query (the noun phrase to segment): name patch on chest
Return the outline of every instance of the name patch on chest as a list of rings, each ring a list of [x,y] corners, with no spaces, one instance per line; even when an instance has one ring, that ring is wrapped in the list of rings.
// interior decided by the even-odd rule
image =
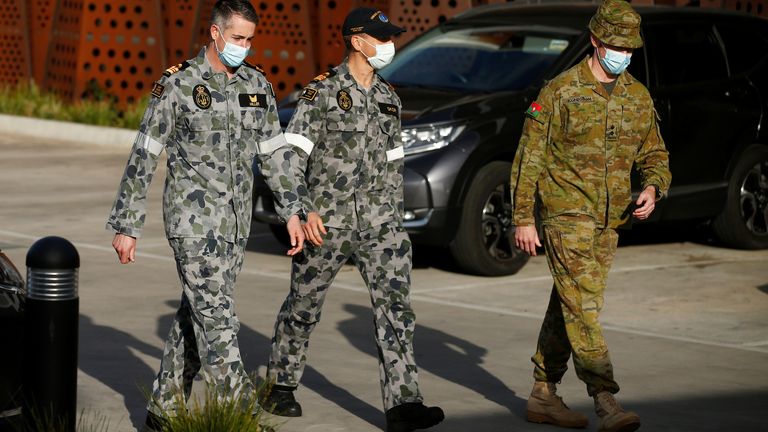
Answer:
[[[240,107],[267,108],[267,99],[266,94],[239,94],[238,98]]]
[[[388,114],[396,117],[399,116],[399,111],[397,106],[393,104],[382,103],[378,103],[379,107],[381,113]]]
[[[577,104],[587,102],[593,102],[593,98],[590,96],[578,96],[576,97],[572,97],[568,99],[567,100],[568,103],[575,103]]]

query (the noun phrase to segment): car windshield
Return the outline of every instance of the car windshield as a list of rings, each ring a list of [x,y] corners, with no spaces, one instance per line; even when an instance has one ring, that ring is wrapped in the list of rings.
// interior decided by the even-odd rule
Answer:
[[[436,28],[405,47],[395,58],[392,64],[381,70],[381,75],[394,85],[401,87],[418,87],[453,90],[470,93],[479,92],[490,92],[523,89],[539,78],[569,45],[571,36],[562,34],[558,35],[517,27],[455,28],[444,26]]]

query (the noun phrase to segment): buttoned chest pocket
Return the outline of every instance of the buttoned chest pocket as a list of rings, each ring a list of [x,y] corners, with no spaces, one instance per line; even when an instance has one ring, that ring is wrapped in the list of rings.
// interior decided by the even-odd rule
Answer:
[[[241,121],[242,127],[240,139],[238,142],[238,150],[244,153],[247,158],[251,159],[257,154],[259,142],[265,134],[267,126],[266,116],[267,112],[264,108],[251,108],[246,110],[241,111]]]
[[[357,115],[333,113],[329,112],[326,119],[326,136],[320,148],[326,156],[342,159],[358,159],[362,150],[365,145],[365,138],[366,124],[365,119]]]
[[[622,107],[622,117],[620,127],[620,137],[624,144],[637,144],[643,140],[649,129],[652,123],[653,109],[645,108],[635,105],[626,105]]]
[[[599,133],[601,129],[599,126],[600,119],[604,117],[604,113],[598,113],[597,104],[588,102],[566,102],[565,107],[565,113],[566,139],[570,141],[579,141]]]
[[[212,112],[197,112],[195,113],[190,113],[183,117],[181,124],[180,148],[179,149],[180,156],[190,162],[214,162],[222,159],[218,153],[227,151],[219,144],[227,139],[227,118],[226,113]]]

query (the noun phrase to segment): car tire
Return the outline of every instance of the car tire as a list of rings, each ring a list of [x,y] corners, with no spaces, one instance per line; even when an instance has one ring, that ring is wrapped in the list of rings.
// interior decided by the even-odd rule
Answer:
[[[517,272],[525,265],[529,258],[527,254],[514,246],[514,225],[512,225],[512,207],[510,191],[510,181],[511,163],[495,161],[481,168],[470,185],[463,207],[458,231],[456,236],[450,245],[450,250],[456,262],[464,271],[478,275],[491,276],[511,275]]]
[[[729,182],[725,209],[713,220],[712,227],[715,234],[723,243],[729,246],[742,249],[763,249],[768,248],[768,146],[751,146],[744,151],[734,169]]]

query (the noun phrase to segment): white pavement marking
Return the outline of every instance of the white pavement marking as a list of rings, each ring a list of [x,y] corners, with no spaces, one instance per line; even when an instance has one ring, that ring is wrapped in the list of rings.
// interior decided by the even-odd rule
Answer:
[[[724,348],[763,353],[768,353],[768,341],[760,341],[737,344],[731,344],[708,340],[633,329],[614,325],[603,325],[604,329],[628,334],[703,345]],[[543,315],[524,312],[513,311],[506,309],[436,298],[419,294],[412,294],[412,299],[422,302],[504,315],[539,320],[543,319]],[[627,272],[702,265],[709,262],[716,263],[755,261],[757,260],[742,260],[701,261],[693,263],[650,266],[639,266],[617,269],[616,272]],[[287,272],[273,272],[248,269],[243,269],[242,273],[285,280],[289,277]],[[334,281],[333,286],[345,290],[359,292],[367,292],[366,288],[361,285]],[[33,241],[42,237],[28,235],[0,229],[0,236],[19,238]],[[101,246],[78,242],[74,243],[76,247],[87,249],[110,252],[115,251],[110,247]],[[165,261],[174,260],[169,256],[144,253],[136,253],[137,257],[142,257]],[[476,285],[478,287],[491,285],[507,284],[511,281],[502,281],[504,282]],[[538,280],[541,278],[528,278],[528,282],[534,279]]]
[[[750,262],[760,262],[765,261],[765,257],[762,256],[757,258],[747,258],[699,261],[686,263],[624,267],[620,267],[614,268],[609,271],[609,275],[615,274],[637,272],[653,270],[660,270],[689,267],[706,266],[720,264]],[[437,292],[443,292],[492,287],[503,285],[510,285],[544,281],[552,279],[551,275],[525,278],[512,278],[510,277],[486,283],[457,285],[451,287],[427,289],[422,289],[418,290],[418,294]]]

